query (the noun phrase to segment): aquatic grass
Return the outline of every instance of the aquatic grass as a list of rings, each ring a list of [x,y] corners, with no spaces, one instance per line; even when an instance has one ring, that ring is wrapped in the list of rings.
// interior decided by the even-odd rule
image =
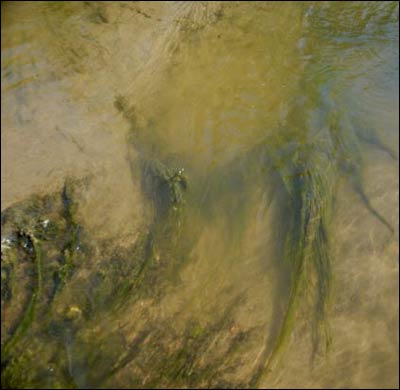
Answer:
[[[348,58],[351,66],[353,50],[351,44],[340,50],[340,58],[332,58],[332,53],[337,53],[341,45],[340,37],[344,31],[335,29],[337,18],[332,5],[327,9],[311,6],[306,13],[310,26],[307,38],[309,45],[304,47],[303,54],[313,53],[313,57],[304,69],[303,81],[299,84],[299,97],[292,102],[290,112],[274,135],[267,138],[264,144],[267,164],[278,174],[290,200],[286,217],[289,221],[285,242],[284,258],[291,268],[291,282],[290,295],[279,332],[271,352],[265,346],[259,367],[255,372],[252,381],[253,385],[259,384],[280,362],[285,348],[299,319],[300,308],[307,307],[312,329],[313,357],[323,343],[327,352],[331,343],[328,318],[332,284],[331,257],[329,247],[329,229],[337,187],[340,178],[345,178],[350,187],[358,194],[363,204],[374,217],[393,234],[393,228],[372,204],[365,191],[363,181],[363,162],[362,143],[366,142],[393,157],[394,153],[380,141],[379,137],[373,130],[359,128],[347,108],[353,106],[345,92],[347,80],[343,64]],[[364,33],[365,26],[354,21],[353,28],[360,34]],[[325,20],[333,22],[332,29],[326,29]],[[388,8],[397,8],[389,3]],[[360,53],[364,46],[359,46]],[[369,40],[375,38],[370,34]]]
[[[158,141],[145,132],[141,137],[140,154],[142,185],[154,212],[147,231],[141,232],[135,244],[124,252],[109,254],[118,250],[112,241],[103,243],[91,264],[93,268],[84,269],[87,279],[71,278],[73,269],[83,265],[75,261],[80,243],[80,228],[75,221],[73,196],[67,184],[62,191],[62,228],[53,233],[54,243],[44,243],[46,235],[33,235],[41,240],[33,243],[33,251],[43,255],[57,247],[61,265],[56,274],[64,281],[59,287],[60,296],[52,307],[43,307],[49,314],[45,321],[39,317],[41,328],[30,341],[29,350],[43,359],[19,360],[19,348],[12,351],[11,358],[16,360],[16,369],[10,364],[4,375],[15,375],[14,381],[23,386],[65,379],[70,386],[101,384],[115,377],[117,382],[132,374],[130,385],[159,387],[164,383],[170,387],[178,385],[185,387],[241,387],[240,377],[230,376],[233,370],[241,367],[239,347],[247,348],[245,331],[235,331],[233,318],[236,310],[243,302],[233,301],[230,312],[217,313],[217,321],[213,324],[191,324],[182,332],[177,331],[178,318],[146,317],[147,322],[135,328],[135,334],[119,330],[119,321],[137,297],[153,301],[165,291],[164,286],[169,277],[178,274],[179,266],[189,257],[191,241],[196,239],[195,234],[186,232],[185,209],[187,182],[179,169],[173,170],[151,147]],[[268,175],[265,181],[270,186],[281,185],[287,196],[281,198],[287,209],[283,217],[287,223],[284,258],[291,270],[291,290],[281,328],[272,351],[266,350],[259,380],[277,365],[300,318],[301,309],[307,307],[312,329],[314,351],[323,343],[327,349],[331,341],[328,321],[332,279],[329,231],[336,185],[341,174],[346,177],[371,213],[390,229],[390,224],[373,208],[363,188],[360,140],[364,132],[357,133],[346,119],[344,108],[338,108],[337,101],[331,98],[326,82],[332,75],[320,74],[335,67],[330,64],[321,69],[307,68],[307,83],[299,89],[310,99],[296,108],[297,112],[260,147]],[[250,175],[247,162],[242,165],[238,158],[227,180],[221,179],[226,171],[212,172],[214,180],[206,181],[212,187],[208,202],[201,211],[219,217],[220,204],[236,218],[229,231],[234,240],[244,232],[249,206],[245,203],[254,190],[245,188],[255,179],[258,185],[263,167]],[[39,299],[39,295],[33,295],[21,325],[19,340],[32,323]],[[115,105],[131,123],[135,120],[135,110],[130,109],[123,98],[117,98]],[[51,350],[58,366],[56,373],[47,373],[48,363],[39,345]],[[229,347],[224,351],[212,350],[215,340],[223,340],[227,335]],[[92,300],[90,310],[85,311],[81,298],[86,293]],[[43,285],[43,268],[38,262],[37,285]],[[190,183],[192,192],[202,188],[195,175]],[[84,313],[79,323],[70,318],[72,309],[79,313]],[[132,323],[148,313],[129,312]],[[24,372],[35,377],[36,382],[16,375]],[[197,206],[206,195],[190,198]],[[106,22],[101,15],[94,15],[94,22]],[[57,338],[60,348],[51,345],[51,337]],[[368,140],[377,145],[379,140],[368,134]],[[55,322],[60,330],[50,333]],[[226,372],[233,382],[226,383]],[[149,147],[142,146],[152,137]],[[113,310],[115,306],[122,310],[118,313]],[[271,176],[279,178],[272,182]]]
[[[292,142],[275,150],[278,139],[267,143],[267,155],[274,171],[279,173],[282,183],[288,194],[289,199],[287,213],[289,220],[285,241],[284,258],[291,270],[291,290],[284,317],[272,351],[264,351],[260,369],[256,370],[252,383],[254,385],[260,382],[266,374],[273,370],[287,345],[296,323],[298,310],[301,305],[311,305],[315,309],[311,310],[315,350],[320,340],[324,338],[326,349],[330,343],[329,327],[326,320],[331,289],[331,263],[329,252],[328,228],[332,209],[334,178],[335,173],[328,154],[321,146],[314,142],[306,142],[306,135],[300,129],[296,135],[292,130]]]
[[[125,307],[128,302],[133,303],[136,299],[162,296],[162,291],[187,256],[191,240],[182,240],[184,217],[184,193],[187,188],[187,179],[181,169],[171,169],[156,161],[153,163],[147,162],[144,173],[148,176],[146,191],[152,195],[155,212],[148,231],[143,231],[131,247],[120,250],[108,242],[102,243],[109,249],[103,253],[99,253],[100,258],[96,260],[96,268],[87,280],[71,279],[72,271],[83,267],[83,262],[76,263],[77,256],[85,256],[90,247],[86,240],[86,236],[81,237],[81,228],[76,219],[77,204],[74,193],[73,183],[67,180],[60,193],[55,194],[47,200],[38,199],[33,210],[30,206],[31,200],[12,207],[3,214],[7,229],[15,230],[17,226],[27,226],[29,231],[37,232],[44,241],[38,240],[34,234],[24,233],[17,242],[19,250],[27,252],[21,263],[26,262],[26,256],[35,260],[37,264],[37,286],[32,293],[32,297],[18,327],[2,350],[2,380],[8,387],[10,382],[28,385],[18,380],[20,367],[16,352],[29,340],[23,337],[32,326],[39,303],[47,300],[52,304],[41,307],[40,330],[34,330],[39,343],[43,343],[43,336],[47,342],[57,341],[51,349],[61,349],[68,353],[67,331],[75,332],[76,324],[69,317],[71,307],[82,311],[79,325],[82,330],[97,321],[105,314],[121,315],[117,310]],[[44,273],[43,255],[46,264],[58,264],[56,270],[59,280],[51,290],[51,273]],[[32,362],[28,365],[34,365],[36,372],[28,381],[33,384],[44,362]],[[82,290],[91,296],[90,309],[86,309]],[[71,383],[71,374],[59,372],[59,379]],[[50,231],[51,240],[47,240],[48,236],[46,228],[51,226],[50,221],[59,227]],[[63,324],[55,336],[52,330],[55,323]],[[38,345],[29,345],[35,352]],[[47,218],[45,212],[50,213],[52,219]],[[54,337],[48,339],[47,332]],[[42,221],[48,221],[45,228]]]
[[[173,319],[165,319],[160,322],[150,320],[138,330],[135,337],[129,343],[125,345],[119,357],[108,367],[98,375],[98,370],[92,369],[97,375],[89,381],[96,387],[106,385],[108,381],[122,371],[130,364],[134,363],[139,368],[139,372],[133,373],[130,377],[129,385],[138,388],[153,388],[157,387],[170,388],[179,388],[183,387],[196,388],[220,388],[218,384],[223,382],[224,373],[240,367],[240,359],[232,361],[232,357],[239,358],[242,350],[244,340],[253,336],[254,329],[231,331],[237,306],[245,299],[243,295],[239,295],[231,300],[224,309],[211,322],[203,323],[191,318],[186,321],[181,329],[179,318],[181,312]],[[91,350],[93,364],[98,365],[108,359],[108,355],[101,349]],[[221,348],[216,342],[221,335],[225,349]],[[208,353],[208,360],[204,361],[203,356]],[[230,383],[226,388],[230,388],[235,383]],[[101,341],[107,343],[106,339]]]
[[[68,177],[65,181],[60,194],[57,194],[52,203],[59,204],[58,217],[63,226],[63,229],[54,229],[58,225],[53,221],[49,221],[46,230],[46,235],[53,234],[52,243],[58,246],[59,254],[57,260],[57,266],[53,273],[52,279],[53,283],[52,291],[48,298],[51,304],[59,292],[71,277],[77,266],[77,262],[78,258],[83,259],[85,256],[81,239],[82,227],[76,222],[77,204],[74,198],[75,185],[78,184]]]
[[[322,99],[320,115],[324,121],[303,115],[304,126],[277,132],[284,135],[273,136],[265,142],[267,161],[278,174],[289,197],[288,211],[289,224],[285,240],[284,260],[291,266],[291,283],[290,296],[279,332],[271,352],[264,351],[260,369],[256,370],[252,383],[257,385],[278,364],[298,320],[299,308],[304,305],[309,307],[312,328],[313,356],[317,353],[323,339],[324,350],[328,351],[331,343],[328,316],[332,284],[331,259],[329,248],[329,227],[332,214],[337,184],[341,175],[347,178],[348,183],[359,195],[364,205],[374,217],[393,233],[393,229],[389,223],[372,205],[365,192],[362,179],[362,156],[360,146],[361,141],[347,119],[345,111],[340,112],[329,102],[330,110],[324,110],[326,103]],[[320,130],[315,130],[316,126],[321,126]],[[309,99],[313,96],[310,91]],[[295,118],[300,118],[296,113]]]
[[[136,276],[134,286],[138,287],[155,289],[154,284],[162,286],[165,281],[160,280],[160,275],[167,279],[176,277],[179,268],[188,257],[189,249],[192,241],[183,237],[186,220],[185,205],[185,194],[188,188],[188,181],[183,168],[175,169],[170,168],[157,159],[149,159],[142,157],[141,166],[142,190],[150,200],[153,213],[153,217],[146,240],[144,258]]]
[[[134,149],[138,153],[130,162],[131,175],[134,182],[140,180],[141,190],[148,201],[148,207],[151,216],[147,234],[144,243],[143,258],[132,283],[125,287],[126,292],[133,290],[144,294],[146,289],[157,290],[159,286],[164,285],[165,280],[176,279],[180,268],[189,257],[190,248],[195,240],[187,236],[183,237],[187,222],[186,207],[186,201],[189,184],[187,176],[183,167],[169,155],[162,152],[162,147],[151,139],[145,142],[140,135],[141,126],[138,120],[136,108],[130,104],[128,99],[118,94],[115,99],[114,106],[123,116],[130,126],[127,136],[127,143],[130,149]],[[164,282],[159,278],[163,274]]]
[[[28,235],[30,241],[31,240],[33,247],[33,258],[36,264],[36,284],[28,305],[17,327],[8,341],[4,345],[1,352],[2,360],[2,366],[7,360],[11,351],[17,343],[30,327],[35,318],[37,304],[41,297],[43,281],[43,255],[40,241],[33,236]]]
[[[80,227],[75,220],[76,204],[73,198],[72,182],[67,180],[61,192],[49,196],[39,197],[35,196],[2,212],[2,227],[14,237],[4,259],[2,253],[2,267],[12,261],[8,258],[13,255],[14,260],[12,266],[23,270],[27,263],[34,265],[32,282],[27,291],[20,291],[13,295],[7,305],[11,306],[16,304],[15,300],[27,294],[27,303],[16,326],[12,326],[10,337],[2,347],[2,382],[4,377],[5,382],[18,368],[18,361],[17,357],[27,340],[26,335],[29,330],[33,328],[39,309],[41,314],[39,332],[47,327],[46,321],[54,315],[52,303],[56,294],[60,292],[70,277],[73,269],[77,266],[75,253],[80,245],[79,237]],[[9,279],[9,287],[12,291],[18,286],[14,276],[14,280]],[[52,279],[51,274],[50,267],[54,269]],[[58,274],[58,281],[53,277]]]

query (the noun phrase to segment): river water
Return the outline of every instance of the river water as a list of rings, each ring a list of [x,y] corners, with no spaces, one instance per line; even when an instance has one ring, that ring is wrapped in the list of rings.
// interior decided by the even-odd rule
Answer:
[[[7,388],[356,388],[395,388],[399,386],[399,218],[399,39],[397,2],[7,2],[2,2],[1,210],[2,214],[2,385]]]

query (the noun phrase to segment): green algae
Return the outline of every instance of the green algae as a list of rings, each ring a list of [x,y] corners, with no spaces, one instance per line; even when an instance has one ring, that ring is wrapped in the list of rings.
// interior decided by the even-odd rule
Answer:
[[[2,229],[10,234],[11,249],[6,247],[4,257],[2,254],[2,267],[25,267],[25,264],[34,263],[32,286],[25,292],[20,291],[19,295],[15,294],[17,299],[21,299],[21,293],[26,296],[31,295],[18,323],[14,328],[11,335],[2,346],[2,362],[8,361],[13,352],[38,317],[37,313],[39,309],[43,315],[43,301],[51,302],[59,286],[53,277],[55,272],[59,277],[60,281],[64,283],[69,275],[76,266],[73,254],[74,249],[77,245],[76,232],[78,226],[74,221],[72,206],[64,188],[61,196],[54,195],[41,198],[35,197],[19,205],[9,208],[2,213]],[[8,290],[16,289],[17,280],[8,279]],[[10,307],[16,303],[11,299],[4,304]],[[49,270],[54,269],[53,275]]]
[[[363,188],[361,143],[366,141],[362,134],[367,134],[374,147],[386,151],[387,147],[383,147],[377,135],[368,130],[364,131],[356,129],[346,109],[340,106],[335,89],[341,82],[340,77],[332,76],[329,82],[317,76],[325,65],[315,57],[305,70],[304,81],[300,86],[306,98],[294,103],[292,111],[283,127],[265,141],[264,146],[268,164],[279,175],[290,200],[288,215],[290,220],[285,242],[285,259],[290,265],[292,282],[290,295],[281,327],[273,348],[269,354],[265,351],[260,370],[255,374],[252,384],[257,385],[270,373],[282,359],[283,352],[289,343],[290,337],[298,322],[299,307],[308,305],[312,302],[310,310],[313,340],[313,353],[316,354],[322,343],[324,352],[328,352],[332,342],[328,318],[333,277],[331,261],[329,231],[336,191],[340,177],[344,177],[358,195],[369,212],[393,234],[393,226],[373,207]],[[319,115],[314,112],[315,102],[319,102]]]
[[[77,206],[73,189],[79,184],[67,179],[60,193],[42,199],[37,197],[21,205],[17,205],[6,210],[2,215],[7,231],[23,224],[35,227],[38,238],[34,235],[21,230],[17,245],[29,255],[28,259],[20,258],[20,262],[32,259],[37,265],[37,280],[28,305],[16,329],[11,331],[12,335],[2,347],[2,381],[9,386],[14,383],[25,386],[38,380],[35,373],[28,379],[21,375],[21,382],[16,381],[22,364],[28,361],[15,359],[20,350],[29,340],[24,336],[33,332],[38,338],[38,345],[30,345],[36,350],[47,331],[51,336],[57,328],[57,342],[49,350],[65,349],[67,356],[64,363],[75,368],[76,362],[65,363],[70,360],[78,325],[84,329],[105,313],[112,313],[122,309],[129,302],[148,297],[161,297],[168,280],[175,272],[177,264],[181,230],[177,221],[181,215],[184,203],[183,194],[188,182],[181,170],[171,170],[159,164],[158,169],[152,168],[150,182],[155,195],[154,202],[159,206],[149,230],[145,231],[127,248],[117,249],[108,243],[104,243],[105,250],[96,262],[86,263],[93,246],[83,232],[82,226],[76,220]],[[61,383],[68,387],[79,387],[79,375],[70,367],[65,374],[59,374]],[[12,265],[12,252],[6,252],[2,258],[2,268],[8,280],[8,268],[3,267]],[[91,270],[88,279],[75,278],[76,271],[87,267]],[[4,292],[2,298],[10,294],[9,305],[14,304],[11,294]],[[36,369],[39,376],[42,371],[38,366]],[[78,291],[87,291],[83,296]],[[28,365],[36,366],[31,360]],[[43,305],[44,301],[52,305]],[[40,319],[36,313],[40,310]],[[3,261],[7,255],[8,262]]]
[[[244,388],[259,384],[280,361],[300,320],[299,311],[305,306],[313,333],[314,351],[322,344],[327,350],[331,342],[329,327],[329,310],[333,280],[330,247],[330,226],[337,184],[341,175],[349,181],[371,213],[392,231],[392,227],[372,206],[363,189],[361,154],[359,148],[363,133],[353,128],[351,122],[342,115],[345,110],[323,96],[324,79],[312,80],[309,75],[318,74],[318,67],[306,69],[305,83],[300,88],[309,97],[309,101],[299,106],[286,123],[251,152],[203,178],[191,173],[187,178],[182,168],[185,163],[172,163],[156,142],[146,143],[143,133],[137,140],[133,135],[138,134],[137,110],[129,105],[128,99],[117,95],[114,105],[131,124],[129,146],[139,150],[140,185],[152,212],[149,223],[128,247],[116,247],[113,240],[98,243],[86,234],[76,215],[79,206],[74,193],[74,182],[67,180],[60,192],[43,199],[39,197],[30,199],[29,208],[17,205],[3,214],[16,229],[30,229],[33,233],[20,234],[17,251],[14,247],[2,253],[2,304],[9,305],[20,297],[14,295],[16,256],[25,251],[18,261],[35,260],[36,269],[31,298],[20,323],[9,340],[2,347],[2,385],[9,388],[50,386],[56,388],[103,387],[117,383],[136,388],[150,388],[159,387]],[[283,260],[289,265],[292,281],[290,294],[280,328],[272,350],[265,348],[260,363],[249,381],[238,380],[233,374],[241,367],[241,355],[255,336],[253,330],[235,328],[234,312],[245,302],[233,299],[226,311],[217,314],[212,322],[185,318],[183,329],[177,329],[178,318],[166,318],[154,313],[171,285],[179,289],[179,270],[191,257],[195,237],[188,237],[186,230],[190,223],[188,212],[193,205],[201,205],[201,214],[218,218],[218,208],[232,209],[238,222],[227,228],[238,239],[244,232],[246,215],[250,206],[246,201],[251,189],[247,188],[255,177],[269,189],[272,177],[276,178],[274,184],[285,192],[283,219],[288,220]],[[131,333],[123,331],[125,324],[118,323],[128,309],[137,325]],[[387,149],[374,135],[368,134],[367,141],[383,150]],[[316,101],[323,114],[318,120],[311,119]],[[108,22],[94,11],[91,21],[96,24]],[[201,189],[204,182],[209,183],[211,194],[205,196]],[[141,310],[150,301],[151,310]],[[25,353],[20,353],[28,344],[31,348]],[[223,347],[215,347],[222,338]]]
[[[40,243],[35,237],[27,235],[27,239],[31,241],[33,248],[33,257],[37,267],[37,281],[27,308],[25,311],[21,320],[14,332],[12,336],[5,344],[2,348],[2,362],[7,359],[8,355],[20,338],[24,335],[31,325],[35,318],[36,310],[36,306],[41,297],[43,280],[43,264],[42,251]]]
[[[232,332],[234,321],[232,317],[239,301],[243,301],[241,296],[230,303],[224,311],[218,315],[216,319],[209,323],[202,324],[195,320],[189,320],[182,330],[174,329],[169,320],[158,322],[149,322],[136,336],[112,366],[96,383],[108,384],[107,381],[125,369],[129,364],[136,363],[140,370],[129,376],[129,386],[141,388],[168,387],[166,388],[193,387],[212,388],[222,386],[224,371],[235,370],[240,366],[240,355],[242,351],[244,338],[253,336],[253,330]],[[218,347],[216,340],[223,335],[227,339],[226,343]],[[95,359],[99,364],[108,358],[104,357]],[[206,353],[208,357],[207,361],[202,358]],[[227,387],[235,385],[233,383],[226,383]]]

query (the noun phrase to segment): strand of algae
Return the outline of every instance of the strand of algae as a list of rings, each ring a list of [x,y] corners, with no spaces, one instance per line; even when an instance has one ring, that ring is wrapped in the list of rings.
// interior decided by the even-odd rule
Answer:
[[[371,204],[365,192],[362,180],[362,161],[359,146],[360,139],[348,121],[344,110],[339,118],[337,109],[331,106],[329,112],[322,115],[323,125],[295,112],[294,118],[301,119],[304,129],[294,126],[292,130],[284,130],[267,142],[266,149],[274,169],[278,172],[290,199],[289,210],[290,221],[285,242],[285,259],[290,265],[292,282],[289,300],[281,328],[272,351],[268,356],[268,351],[264,350],[262,359],[267,362],[263,367],[263,362],[253,378],[253,385],[257,384],[276,366],[288,341],[295,324],[299,306],[311,300],[314,306],[313,317],[313,334],[314,354],[318,348],[321,337],[325,342],[325,349],[328,351],[331,341],[327,316],[332,281],[328,231],[332,213],[335,189],[340,173],[345,175],[353,188],[359,195],[366,208],[393,234],[393,229],[389,223]],[[315,96],[315,91],[308,89],[310,96]],[[317,132],[312,130],[317,126],[322,126]]]
[[[300,104],[295,104],[284,129],[267,141],[266,150],[274,168],[280,176],[290,198],[289,212],[290,222],[286,238],[284,258],[290,263],[292,280],[290,296],[280,331],[271,353],[264,348],[261,365],[253,377],[253,385],[259,384],[278,363],[296,322],[299,306],[308,302],[308,298],[312,294],[314,307],[313,318],[313,331],[314,353],[318,346],[321,335],[324,339],[327,350],[331,342],[327,317],[332,280],[328,230],[332,212],[335,188],[340,176],[346,177],[352,188],[360,197],[364,205],[374,217],[378,220],[393,234],[393,229],[389,222],[373,207],[365,192],[362,177],[362,156],[360,148],[364,132],[354,126],[344,105],[339,106],[339,91],[345,87],[340,84],[340,71],[336,71],[332,64],[329,74],[324,71],[324,61],[329,58],[330,36],[321,37],[319,33],[317,42],[325,39],[329,42],[320,48],[321,52],[309,65],[305,70],[304,80],[300,85],[301,94],[306,99],[300,99]],[[384,150],[378,136],[370,132],[369,137],[377,148]],[[313,20],[318,26],[320,21],[318,17]]]
[[[64,184],[61,195],[63,207],[62,216],[66,223],[67,240],[62,249],[62,256],[64,263],[59,272],[59,277],[62,284],[64,284],[72,272],[75,265],[76,255],[76,251],[79,246],[79,240],[80,226],[76,223],[75,217],[77,206],[73,198],[74,187],[71,180],[67,179]]]
[[[324,338],[326,351],[331,343],[331,339],[327,317],[332,280],[328,230],[331,216],[335,190],[339,171],[346,174],[353,188],[360,196],[365,206],[389,231],[393,233],[393,228],[386,220],[371,204],[364,191],[361,175],[361,156],[356,153],[351,153],[351,148],[344,142],[340,145],[334,141],[335,136],[345,140],[351,138],[352,133],[348,127],[341,127],[339,135],[337,127],[331,125],[325,136],[329,142],[324,142],[321,146],[314,142],[300,146],[304,141],[292,133],[297,142],[296,153],[288,161],[284,161],[279,157],[275,162],[275,167],[279,172],[290,199],[290,221],[285,244],[285,260],[290,264],[292,284],[289,300],[281,328],[272,351],[267,359],[267,350],[262,354],[267,362],[254,376],[253,385],[257,384],[275,367],[288,343],[292,331],[296,322],[296,316],[299,306],[312,295],[314,306],[313,336],[314,352],[318,347],[320,339]],[[344,159],[352,168],[349,172],[343,171],[343,163]],[[295,157],[304,154],[303,158]]]
[[[320,153],[321,146],[304,138],[305,133],[300,130],[286,131],[290,139],[296,140],[295,153],[290,146],[287,152],[282,155],[276,155],[271,149],[267,154],[272,155],[272,163],[280,175],[284,186],[289,195],[289,208],[288,212],[290,219],[285,241],[284,258],[289,264],[291,271],[291,290],[286,312],[271,354],[265,347],[262,357],[261,365],[255,373],[251,383],[254,387],[272,370],[278,362],[288,342],[296,321],[296,316],[300,305],[306,304],[311,300],[314,307],[312,324],[313,328],[314,348],[316,348],[320,339],[324,339],[326,348],[328,348],[331,340],[328,324],[326,320],[331,286],[331,263],[329,253],[329,245],[327,232],[332,208],[335,171],[334,167],[330,162],[329,153]]]
[[[167,268],[176,273],[179,266],[182,265],[185,249],[189,245],[181,239],[185,216],[185,193],[188,188],[188,180],[183,168],[173,168],[164,161],[169,159],[163,154],[161,149],[151,140],[144,141],[139,135],[141,127],[138,120],[135,106],[130,105],[128,99],[120,95],[114,100],[114,106],[123,116],[130,126],[129,132],[127,136],[127,144],[138,153],[138,157],[131,158],[130,165],[132,178],[136,180],[140,177],[142,192],[150,202],[153,215],[152,215],[148,233],[144,236],[144,249],[143,258],[138,270],[135,274],[134,281],[125,287],[125,295],[133,289],[139,290],[139,286],[144,286],[158,273],[160,268]]]
[[[41,294],[42,290],[43,280],[43,256],[40,241],[33,236],[34,235],[29,235],[30,240],[32,241],[34,252],[34,258],[36,263],[37,271],[37,276],[36,285],[27,308],[24,313],[22,319],[18,325],[11,338],[7,342],[4,346],[2,350],[2,363],[6,360],[10,352],[16,344],[29,328],[33,322],[35,318],[36,308],[37,303],[40,299]]]
[[[13,227],[13,232],[17,228],[16,234],[19,238],[17,242],[18,247],[21,247],[36,267],[33,291],[19,322],[2,350],[2,385],[7,388],[15,388],[28,383],[32,386],[36,373],[30,369],[29,374],[29,380],[26,374],[26,365],[32,364],[32,350],[36,348],[30,343],[29,349],[22,352],[19,347],[28,330],[31,329],[36,317],[39,303],[47,300],[47,305],[42,308],[40,329],[47,328],[46,319],[52,317],[52,304],[54,295],[58,293],[62,286],[54,284],[53,289],[49,289],[50,280],[45,278],[45,266],[52,259],[59,261],[60,255],[64,262],[57,271],[61,276],[59,283],[64,284],[70,275],[74,260],[80,226],[76,224],[74,217],[75,205],[72,198],[72,191],[71,182],[67,180],[61,193],[56,195],[28,201],[29,207],[17,206],[15,211],[11,208],[9,221]],[[65,220],[65,228],[60,228],[64,223],[58,223],[58,219]],[[27,258],[23,258],[24,263]]]

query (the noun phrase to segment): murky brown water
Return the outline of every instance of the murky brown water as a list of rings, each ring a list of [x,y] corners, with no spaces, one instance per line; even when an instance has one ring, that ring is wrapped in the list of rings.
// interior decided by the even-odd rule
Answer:
[[[2,267],[2,383],[5,387],[132,388],[394,388],[399,386],[398,140],[399,119],[398,102],[398,3],[387,2],[2,2],[2,151],[1,155]]]

